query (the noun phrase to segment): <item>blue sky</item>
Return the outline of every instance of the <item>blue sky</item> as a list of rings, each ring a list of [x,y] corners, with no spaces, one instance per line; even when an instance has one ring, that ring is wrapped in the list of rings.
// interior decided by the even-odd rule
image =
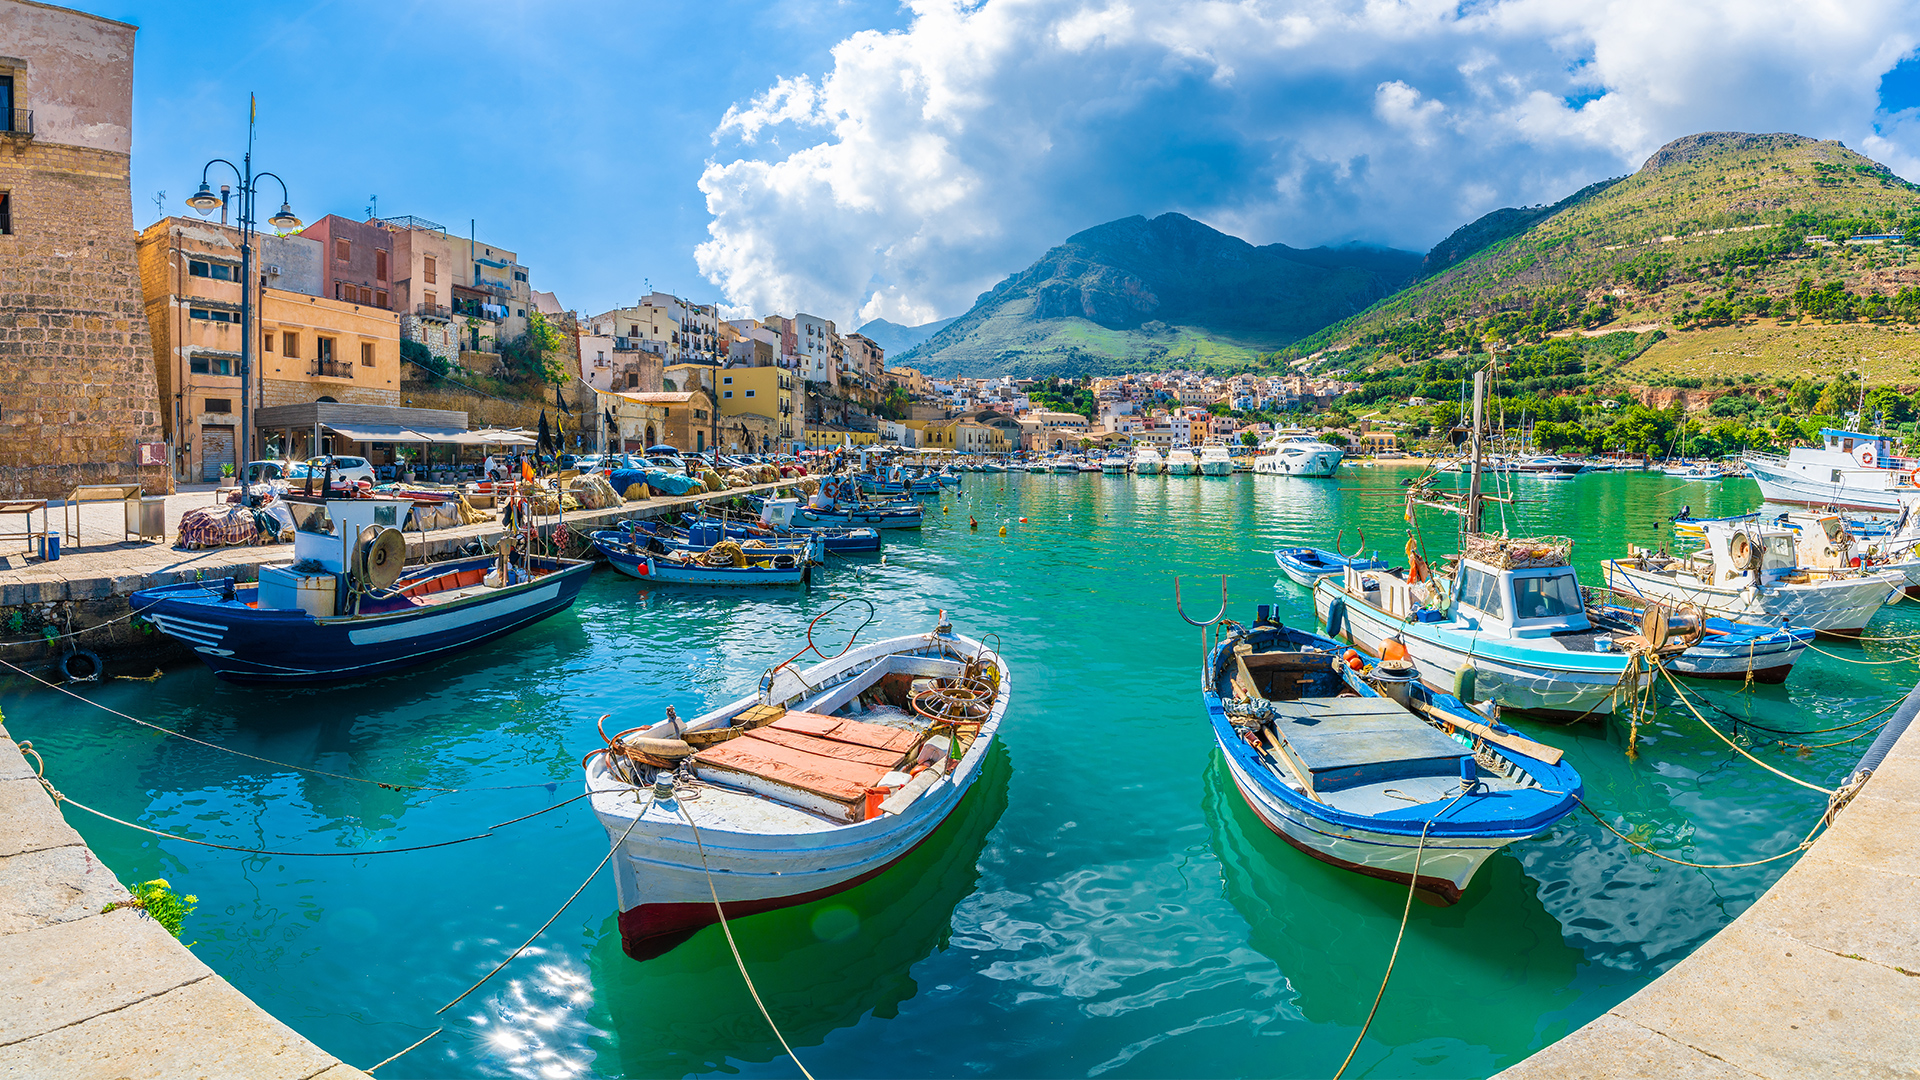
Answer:
[[[875,316],[911,323],[964,311],[975,295],[1076,230],[1118,217],[1178,210],[1257,243],[1375,242],[1420,250],[1488,209],[1555,200],[1593,180],[1630,171],[1664,141],[1700,130],[1785,130],[1843,140],[1909,176],[1920,175],[1920,62],[1920,19],[1912,0],[1249,0],[1034,0],[633,4],[266,3],[221,6],[123,2],[88,9],[137,24],[133,198],[136,223],[182,208],[206,159],[242,152],[247,92],[262,96],[257,163],[288,178],[299,214],[363,216],[373,194],[383,215],[416,214],[520,252],[538,286],[589,313],[634,300],[648,285],[755,314],[804,309],[851,325]]]

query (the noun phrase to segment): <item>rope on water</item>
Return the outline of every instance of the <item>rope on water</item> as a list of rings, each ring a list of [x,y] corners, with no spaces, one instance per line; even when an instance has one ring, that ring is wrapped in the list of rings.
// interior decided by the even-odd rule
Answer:
[[[444,1026],[435,1030],[414,1043],[376,1064],[364,1070],[368,1075],[372,1075],[380,1068],[412,1051],[443,1032]]]
[[[799,1060],[773,1020],[747,970],[732,933],[716,888],[699,831],[691,816],[680,802],[675,800],[676,807],[692,831],[701,860],[703,869],[720,923],[739,971],[756,1005],[788,1056],[807,1080],[814,1080],[813,1076]]]
[[[223,746],[122,712],[78,694],[59,684],[48,681],[4,659],[0,659],[1,665],[42,685],[88,705],[146,728],[202,746],[257,762],[293,771],[399,791],[429,791],[448,794],[470,791],[494,790],[555,789],[557,782],[550,782],[458,788],[435,785],[413,784],[378,781],[272,759]]]
[[[1719,730],[1693,705],[1692,701],[1664,665],[1656,665],[1679,699],[1702,725],[1741,755],[1766,770],[1797,785],[1831,796],[1835,794],[1834,789],[1828,789],[1793,776],[1759,759]]]
[[[1411,906],[1418,882],[1418,874],[1431,825],[1474,789],[1470,786],[1464,789],[1424,823],[1416,854],[1401,922],[1385,973],[1367,1018],[1346,1057],[1334,1075],[1334,1080],[1339,1080],[1353,1060],[1377,1012],[1392,974],[1410,916]]]
[[[1642,852],[1667,862],[1682,866],[1699,869],[1731,869],[1751,867],[1766,864],[1801,853],[1811,846],[1818,831],[1830,821],[1831,814],[1839,808],[1831,805],[1828,812],[1799,843],[1787,851],[1765,858],[1747,862],[1728,864],[1702,864],[1665,855],[1633,839],[1613,826],[1579,796],[1575,794],[1574,799],[1604,828],[1623,841]]]
[[[1909,655],[1886,660],[1867,660],[1855,659],[1839,655],[1820,648],[1809,641],[1805,647],[1811,650],[1829,658],[1852,664],[1867,666],[1883,666],[1910,662],[1920,657]],[[1864,643],[1869,640],[1882,640],[1880,639],[1859,639]]]

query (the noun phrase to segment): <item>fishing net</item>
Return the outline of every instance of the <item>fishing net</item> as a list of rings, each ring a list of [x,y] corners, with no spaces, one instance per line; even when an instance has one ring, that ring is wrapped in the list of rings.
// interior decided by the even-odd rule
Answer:
[[[1464,553],[1466,558],[1504,569],[1520,569],[1569,565],[1573,539],[1561,536],[1511,538],[1492,534],[1474,533],[1467,536]]]

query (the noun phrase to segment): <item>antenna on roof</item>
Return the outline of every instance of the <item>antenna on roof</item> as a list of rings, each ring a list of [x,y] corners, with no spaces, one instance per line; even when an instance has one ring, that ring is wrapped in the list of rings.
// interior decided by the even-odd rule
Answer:
[[[153,200],[160,216],[164,218],[166,215],[166,207],[165,205],[166,193],[163,189],[155,193]]]
[[[370,203],[367,208],[366,213],[368,220],[373,220],[378,218],[377,205],[377,194],[369,196]]]

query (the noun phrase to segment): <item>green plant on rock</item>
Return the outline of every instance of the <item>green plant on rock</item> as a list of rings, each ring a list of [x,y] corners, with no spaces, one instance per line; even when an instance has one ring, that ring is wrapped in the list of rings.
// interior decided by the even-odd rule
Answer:
[[[154,879],[129,887],[132,898],[126,901],[109,903],[102,910],[103,914],[121,908],[132,908],[140,910],[156,920],[176,938],[181,936],[184,918],[196,911],[198,898],[191,894],[176,894],[165,879]]]

